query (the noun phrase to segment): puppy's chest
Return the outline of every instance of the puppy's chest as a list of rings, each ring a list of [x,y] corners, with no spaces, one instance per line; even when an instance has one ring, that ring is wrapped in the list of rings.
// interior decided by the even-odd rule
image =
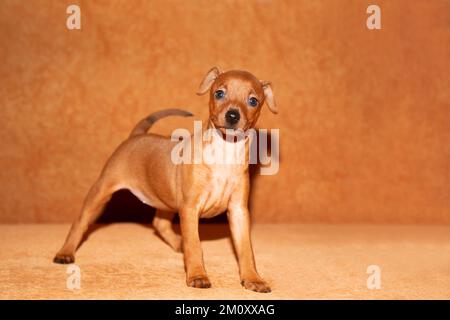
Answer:
[[[219,140],[215,140],[204,149],[205,154],[209,156],[209,163],[204,166],[205,173],[207,177],[202,194],[202,199],[204,204],[202,217],[210,217],[218,214],[226,210],[231,196],[237,190],[239,185],[245,177],[247,167],[245,163],[245,142],[230,143]]]
[[[202,194],[203,206],[203,210],[202,217],[212,217],[226,210],[232,194],[237,191],[239,185],[244,177],[244,171],[242,170],[242,166],[230,165],[215,165],[210,168],[208,175],[208,181],[204,186]]]

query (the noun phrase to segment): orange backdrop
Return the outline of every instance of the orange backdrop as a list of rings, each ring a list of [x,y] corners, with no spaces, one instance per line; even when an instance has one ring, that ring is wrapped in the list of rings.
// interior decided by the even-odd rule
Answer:
[[[280,129],[281,159],[280,172],[274,176],[259,176],[253,181],[252,208],[254,219],[259,222],[339,222],[450,223],[450,93],[449,89],[450,51],[450,3],[446,1],[341,1],[272,1],[268,0],[224,1],[116,1],[16,1],[2,0],[0,6],[0,134],[1,138],[0,171],[0,222],[69,222],[78,214],[84,196],[113,150],[128,134],[136,122],[151,112],[162,108],[177,107],[193,111],[198,119],[207,118],[207,96],[195,96],[196,88],[206,71],[214,65],[224,69],[245,69],[273,83],[280,114],[275,116],[266,111],[260,119],[259,127]],[[366,7],[374,3],[381,7],[382,30],[369,31],[366,27]],[[67,30],[66,25],[66,7],[71,4],[80,4],[82,30]],[[157,124],[153,131],[167,134],[180,125],[192,129],[192,119],[167,119]]]

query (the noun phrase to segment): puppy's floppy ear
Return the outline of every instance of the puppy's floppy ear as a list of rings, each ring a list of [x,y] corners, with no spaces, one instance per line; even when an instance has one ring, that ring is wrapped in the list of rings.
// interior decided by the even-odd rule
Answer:
[[[261,82],[265,97],[265,101],[267,104],[269,108],[272,113],[277,114],[278,112],[275,102],[272,89],[272,85],[270,81],[265,81],[261,80],[260,82]]]
[[[217,67],[213,67],[212,69],[208,71],[200,85],[198,91],[197,90],[197,95],[202,95],[206,93],[210,88],[213,83],[221,73]]]

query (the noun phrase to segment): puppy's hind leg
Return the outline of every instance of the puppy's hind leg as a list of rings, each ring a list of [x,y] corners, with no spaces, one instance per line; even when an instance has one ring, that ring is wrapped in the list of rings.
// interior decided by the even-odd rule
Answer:
[[[104,178],[100,177],[89,191],[84,203],[80,216],[76,219],[71,228],[64,245],[59,251],[54,258],[53,262],[64,264],[73,263],[75,259],[74,255],[82,239],[90,224],[92,224],[100,215],[106,203],[110,200],[113,193],[117,190],[114,185],[104,180]]]
[[[177,252],[182,252],[181,237],[175,233],[172,227],[172,220],[176,213],[174,212],[163,211],[158,209],[153,220],[153,226],[162,239],[174,250]]]

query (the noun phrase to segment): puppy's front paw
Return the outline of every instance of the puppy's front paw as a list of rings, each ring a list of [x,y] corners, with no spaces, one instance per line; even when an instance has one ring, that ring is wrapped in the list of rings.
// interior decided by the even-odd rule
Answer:
[[[270,287],[262,280],[242,280],[241,283],[241,285],[245,287],[246,289],[251,290],[256,292],[265,293],[270,293],[271,291]]]
[[[74,262],[75,260],[75,258],[73,254],[67,254],[57,253],[53,260],[54,263],[63,264],[69,264]]]
[[[210,288],[211,286],[211,284],[207,276],[194,276],[189,278],[188,277],[187,284],[188,286],[196,288]]]

